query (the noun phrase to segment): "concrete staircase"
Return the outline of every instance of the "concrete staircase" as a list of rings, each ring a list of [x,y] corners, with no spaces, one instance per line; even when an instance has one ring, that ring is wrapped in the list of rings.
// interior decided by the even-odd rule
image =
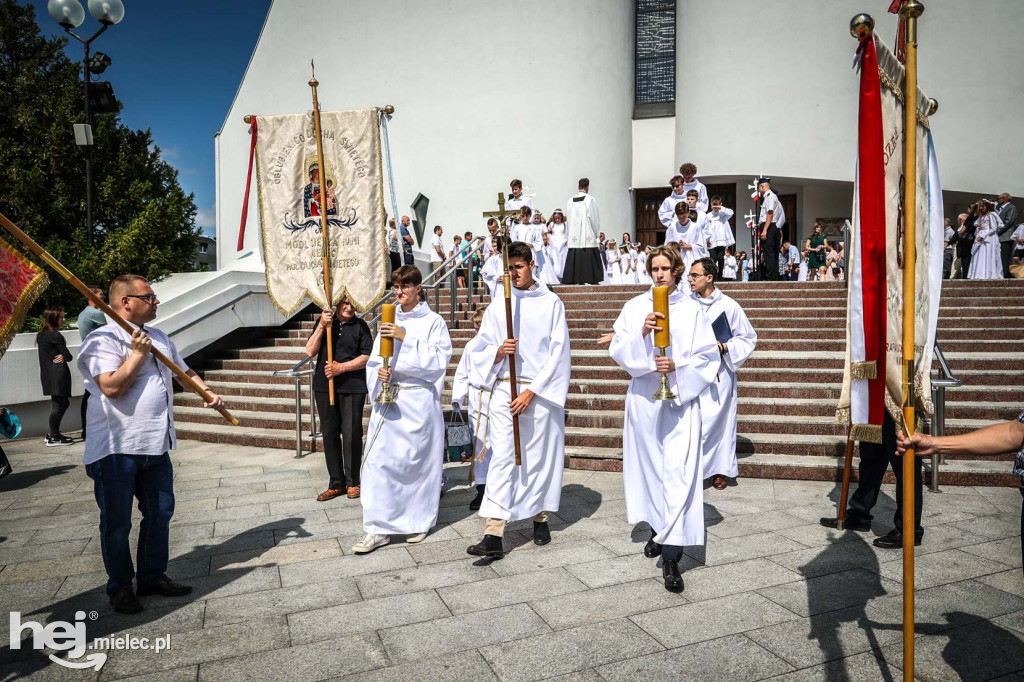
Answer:
[[[721,289],[741,303],[759,335],[758,349],[739,372],[739,450],[740,476],[832,480],[840,475],[845,445],[845,428],[835,424],[834,413],[841,389],[844,348],[845,290],[840,283],[725,283]],[[965,386],[947,391],[946,433],[966,432],[995,421],[1014,418],[1024,407],[1024,281],[953,281],[945,283],[937,338],[952,369]],[[253,340],[253,347],[229,351],[203,368],[206,382],[223,397],[244,426],[232,429],[191,394],[178,394],[175,412],[179,438],[283,448],[295,448],[294,382],[290,379],[270,376],[273,371],[289,368],[303,357],[302,346],[314,324],[312,312]],[[573,354],[572,380],[567,404],[566,453],[569,468],[621,471],[624,398],[628,379],[595,340],[609,329],[625,301],[644,290],[639,286],[557,287],[566,306]],[[1012,454],[985,460],[950,459],[940,469],[941,484],[1016,484],[1010,474]],[[471,311],[463,289],[456,308],[456,323],[450,327],[455,349],[443,404],[447,405],[450,380],[464,345],[472,336]],[[451,306],[446,293],[436,308],[447,318]],[[308,413],[302,419],[308,434]]]

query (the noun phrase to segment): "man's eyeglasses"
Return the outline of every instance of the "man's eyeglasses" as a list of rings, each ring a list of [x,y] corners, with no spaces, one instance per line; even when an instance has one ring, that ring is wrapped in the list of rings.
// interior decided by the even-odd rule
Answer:
[[[125,295],[125,297],[131,298],[135,298],[143,300],[150,304],[153,304],[157,302],[158,298],[156,294],[146,294],[144,295]]]
[[[673,184],[672,187],[676,189],[682,188],[683,185],[681,184]]]
[[[706,276],[706,273],[688,273],[687,275],[687,279],[692,280],[694,280],[700,277]]]

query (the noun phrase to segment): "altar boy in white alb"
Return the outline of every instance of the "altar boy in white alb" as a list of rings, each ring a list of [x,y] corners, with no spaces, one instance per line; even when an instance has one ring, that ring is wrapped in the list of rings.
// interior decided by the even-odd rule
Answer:
[[[727,487],[726,477],[735,478],[739,475],[736,453],[738,396],[737,385],[737,371],[756,349],[757,335],[739,304],[716,287],[718,272],[716,263],[709,257],[694,262],[690,269],[688,279],[692,295],[715,330],[722,361],[717,377],[700,396],[700,408],[702,417],[703,479],[711,478],[713,488],[721,490]]]
[[[486,398],[489,421],[490,456],[483,502],[479,514],[486,519],[483,541],[466,549],[470,555],[497,558],[503,556],[503,535],[507,522],[530,518],[534,521],[533,541],[540,546],[551,541],[547,515],[559,509],[564,461],[564,407],[569,387],[570,369],[569,337],[564,308],[560,298],[533,277],[530,244],[514,241],[508,248],[508,260],[512,289],[513,339],[508,339],[504,300],[496,299],[485,313],[478,336],[481,342],[470,358],[470,382],[491,387],[493,395]],[[513,415],[519,415],[522,465],[516,466],[513,431]],[[519,393],[515,401],[511,399],[509,376],[509,357],[514,352]]]
[[[648,522],[653,535],[643,550],[648,558],[662,557],[665,588],[673,592],[684,589],[678,566],[685,545],[703,545],[705,541],[701,458],[702,454],[699,396],[715,378],[720,361],[713,329],[695,301],[677,287],[685,271],[682,261],[674,246],[662,245],[653,249],[646,264],[655,286],[669,286],[670,347],[666,358],[654,349],[654,332],[660,329],[661,313],[653,313],[653,290],[627,301],[615,323],[609,354],[631,377],[625,403],[623,476],[628,523]],[[666,374],[674,399],[654,400],[662,374]]]
[[[367,365],[367,380],[372,409],[363,457],[361,498],[365,538],[352,548],[355,554],[365,554],[390,542],[390,534],[407,535],[407,542],[421,542],[437,520],[443,468],[444,428],[440,399],[445,375],[452,353],[450,337],[445,321],[420,300],[422,276],[416,266],[403,266],[392,273],[393,290],[398,304],[395,324],[382,323]],[[383,369],[380,354],[380,337],[394,338],[394,353],[388,370]],[[384,382],[390,382],[390,390],[396,394],[396,403],[376,403]]]

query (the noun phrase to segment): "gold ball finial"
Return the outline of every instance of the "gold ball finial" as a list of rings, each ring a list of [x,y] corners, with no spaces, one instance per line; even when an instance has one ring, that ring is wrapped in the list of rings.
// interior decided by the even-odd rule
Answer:
[[[320,84],[319,83],[315,77],[314,77],[309,80],[308,84],[312,87],[316,87]]]
[[[928,102],[928,106],[927,115],[930,116],[934,115],[938,111],[939,105],[937,100],[933,98],[929,98]]]
[[[866,13],[861,13],[856,15],[851,19],[850,26],[850,33],[856,40],[861,40],[872,35],[875,26],[875,22],[872,16]]]
[[[246,124],[251,124],[252,122],[253,116],[251,115],[245,115],[243,119]]]
[[[384,113],[388,115],[390,115],[394,114],[395,110],[394,106],[389,104],[384,107]]]
[[[915,18],[915,19],[921,16],[925,9],[923,4],[917,0],[908,0],[899,8],[899,14],[903,19]]]

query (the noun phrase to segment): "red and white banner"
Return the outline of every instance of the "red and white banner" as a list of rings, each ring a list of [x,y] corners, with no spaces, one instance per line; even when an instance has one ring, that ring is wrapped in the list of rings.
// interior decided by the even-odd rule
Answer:
[[[837,413],[837,422],[850,425],[852,438],[881,443],[881,428],[886,410],[898,425],[902,425],[903,239],[903,195],[904,173],[903,142],[904,111],[902,87],[904,67],[880,41],[870,38],[861,43],[858,53],[860,72],[857,169],[848,262],[847,351],[842,395]],[[927,120],[927,99],[919,90],[916,104],[918,111],[916,131],[918,141],[916,209],[915,362],[914,393],[917,412],[923,416],[932,413],[929,373],[932,358],[941,286],[943,230],[942,200],[937,164]]]
[[[47,276],[41,268],[30,261],[0,237],[0,356],[1,358],[16,334],[20,331],[29,309],[49,283]]]

